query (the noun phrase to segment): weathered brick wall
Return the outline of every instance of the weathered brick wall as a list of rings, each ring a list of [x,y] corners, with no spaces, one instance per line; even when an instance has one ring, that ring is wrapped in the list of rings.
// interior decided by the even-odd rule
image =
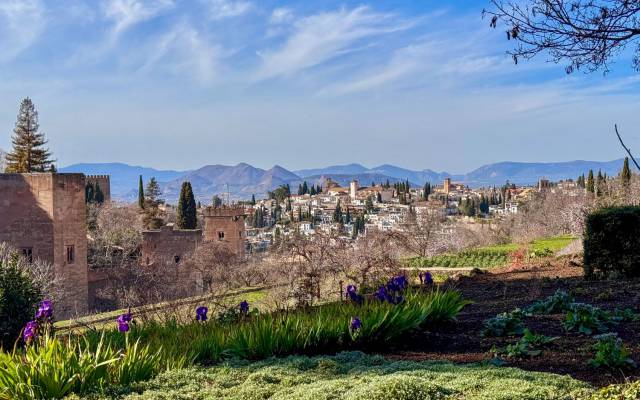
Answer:
[[[64,298],[56,307],[56,318],[65,318],[75,314],[85,314],[87,310],[88,291],[87,276],[87,252],[85,190],[85,179],[83,174],[65,174],[35,173],[33,174],[0,174],[0,241],[5,242],[19,249],[32,249],[33,257],[53,264],[64,291]],[[73,263],[67,263],[67,246],[73,246],[74,258]]]
[[[53,174],[54,198],[54,263],[58,275],[64,277],[65,290],[67,299],[66,311],[72,314],[86,314],[88,310],[88,274],[85,188],[86,182],[83,174]],[[70,263],[68,259],[67,248],[73,246],[74,259]]]
[[[201,229],[189,230],[173,229],[173,226],[163,226],[160,230],[143,231],[142,256],[142,268],[154,268],[162,271],[171,282],[172,293],[168,293],[169,297],[177,298],[196,295],[201,293],[202,289],[201,274],[195,270],[188,259],[201,243],[203,237]]]
[[[204,241],[214,241],[223,244],[236,254],[241,255],[245,253],[245,243],[246,237],[244,220],[245,216],[243,208],[223,207],[213,208],[215,207],[207,207],[204,211]]]

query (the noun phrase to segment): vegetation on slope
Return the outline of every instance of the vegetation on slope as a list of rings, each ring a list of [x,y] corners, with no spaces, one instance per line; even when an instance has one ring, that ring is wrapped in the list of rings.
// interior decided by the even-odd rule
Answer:
[[[521,245],[514,243],[504,244],[471,249],[464,250],[458,253],[452,254],[443,254],[428,258],[415,257],[409,260],[409,266],[417,268],[450,267],[493,268],[492,267],[506,266],[510,261],[510,255],[516,251],[524,249],[530,258],[549,256],[554,254],[568,245],[576,238],[569,235],[560,236],[538,239],[531,242],[527,245]]]

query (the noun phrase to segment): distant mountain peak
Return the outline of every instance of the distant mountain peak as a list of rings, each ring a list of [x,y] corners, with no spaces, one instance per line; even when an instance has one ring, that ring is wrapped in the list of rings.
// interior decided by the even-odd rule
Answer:
[[[622,166],[622,159],[607,162],[587,161],[581,160],[552,163],[532,163],[504,161],[484,165],[464,175],[453,175],[446,172],[437,172],[429,169],[419,170],[412,170],[389,164],[383,164],[373,168],[367,168],[357,163],[302,170],[292,172],[277,164],[267,170],[262,169],[243,162],[233,166],[217,164],[207,165],[193,171],[165,171],[119,163],[94,163],[78,164],[58,169],[62,172],[81,172],[89,175],[104,174],[111,175],[111,192],[113,197],[120,200],[133,201],[137,195],[138,176],[142,175],[145,182],[153,176],[159,181],[167,201],[176,202],[182,182],[191,181],[195,196],[207,204],[214,194],[230,192],[233,198],[240,199],[250,198],[252,194],[263,196],[267,192],[283,184],[298,185],[305,180],[309,183],[321,184],[328,177],[344,186],[354,179],[358,179],[363,186],[388,180],[392,183],[407,180],[414,186],[421,186],[426,182],[437,184],[447,177],[473,187],[502,185],[506,180],[518,184],[535,184],[542,176],[554,181],[562,179],[575,178],[591,169],[612,175],[617,174]]]

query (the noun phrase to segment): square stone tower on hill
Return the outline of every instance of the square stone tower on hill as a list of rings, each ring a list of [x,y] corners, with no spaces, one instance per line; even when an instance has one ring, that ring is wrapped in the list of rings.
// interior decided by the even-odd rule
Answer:
[[[86,314],[88,306],[88,277],[85,191],[86,179],[82,174],[32,173],[30,174],[0,174],[0,242],[5,242],[18,249],[28,259],[39,259],[54,265],[56,275],[60,280],[64,296],[56,306],[56,317],[61,320],[76,314]]]
[[[242,255],[245,251],[245,213],[243,207],[208,207],[203,211],[204,219],[204,241],[214,241],[219,242],[227,246],[231,251],[237,255]]]

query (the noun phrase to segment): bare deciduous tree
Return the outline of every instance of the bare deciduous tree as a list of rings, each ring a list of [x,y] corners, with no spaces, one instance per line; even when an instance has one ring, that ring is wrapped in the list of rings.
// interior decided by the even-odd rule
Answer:
[[[290,294],[299,306],[309,306],[314,304],[324,296],[322,288],[337,288],[338,277],[342,269],[343,255],[345,243],[335,235],[318,232],[312,236],[297,235],[283,240],[278,250],[281,262],[280,266],[281,276],[287,280],[290,290]]]
[[[544,191],[535,195],[527,202],[520,207],[517,214],[508,218],[503,221],[503,227],[509,231],[513,240],[517,242],[527,242],[535,238],[566,234],[581,235],[584,228],[584,220],[589,208],[589,200],[587,196],[580,192],[571,193]]]
[[[493,9],[484,11],[491,16],[491,26],[495,28],[500,20],[507,26],[506,37],[515,42],[515,48],[509,52],[517,64],[519,58],[529,59],[542,52],[549,52],[552,61],[557,62],[567,61],[566,72],[570,73],[580,69],[591,71],[602,69],[606,72],[612,59],[630,45],[634,44],[640,34],[640,5],[637,1],[619,0],[536,0],[514,1],[492,0]],[[640,48],[636,47],[632,65],[640,71]]]
[[[383,232],[378,232],[374,231],[359,237],[355,243],[344,251],[343,261],[341,265],[345,276],[349,282],[357,285],[362,288],[369,288],[382,281],[386,281],[390,277],[400,273],[400,266],[397,246],[390,234]]]
[[[398,246],[411,255],[421,257],[428,257],[438,252],[438,248],[442,246],[442,231],[445,222],[445,218],[441,213],[426,211],[418,214],[408,213],[405,219],[401,226],[401,230],[393,233],[393,236]]]

